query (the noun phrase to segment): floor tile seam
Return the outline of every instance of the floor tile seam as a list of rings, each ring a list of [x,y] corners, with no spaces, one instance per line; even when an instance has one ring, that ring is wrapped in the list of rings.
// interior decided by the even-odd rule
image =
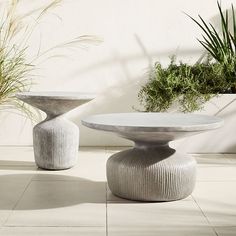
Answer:
[[[205,219],[209,227],[212,229],[216,236],[219,236],[215,229],[214,230],[214,226],[213,226],[203,210],[202,209],[193,195],[191,195],[191,196],[193,200],[196,204],[198,208],[201,212],[201,213]]]
[[[38,168],[37,167],[34,161],[34,160],[9,160],[3,159],[5,160],[0,159],[0,163],[3,162],[5,162],[5,163],[4,165],[4,163],[0,164],[0,168],[1,167],[8,166],[17,166],[30,167],[34,167]],[[6,162],[18,162],[14,164],[15,163],[6,163]],[[23,163],[26,162],[28,163]]]
[[[37,171],[38,170],[37,166],[32,164],[33,165],[24,165],[18,164],[14,165],[8,164],[10,165],[6,164],[2,165],[0,163],[0,168],[10,167],[8,168],[12,167],[19,168],[25,167],[23,168],[28,168],[28,169],[33,167],[36,168],[31,171]],[[79,168],[80,166],[81,168],[81,164],[80,163],[77,164],[80,164]],[[103,159],[104,163],[106,160],[104,161]],[[53,172],[55,172],[54,170]]]
[[[197,153],[193,153],[189,152],[186,154],[195,155],[219,155],[230,154],[235,154],[233,153],[229,153],[219,152],[213,153],[215,152],[209,152]]]
[[[94,148],[88,149],[90,148],[86,149],[79,149],[78,152],[79,156],[80,155],[84,153],[85,154],[89,154],[91,152],[92,153],[99,152],[101,154],[107,154],[105,149]]]
[[[201,163],[197,163],[197,167],[200,168],[217,168],[215,167],[220,168],[232,167],[234,168],[236,167],[236,163],[232,163],[220,164],[215,164]]]
[[[84,182],[80,180],[72,180],[62,179],[54,180],[48,179],[40,180],[36,179],[32,179],[31,182]],[[76,179],[76,177],[80,178],[82,177],[77,176],[65,175],[65,178],[69,177],[67,176],[71,177],[75,177]]]
[[[223,153],[222,155],[225,157],[230,156],[230,155],[235,156],[236,154],[236,153]]]
[[[217,229],[218,228],[235,228],[236,230],[236,225],[230,225],[232,226],[228,225],[213,225],[213,227]]]
[[[0,145],[0,149],[3,148],[3,149],[10,148],[15,148],[13,147],[18,148],[32,148],[33,150],[33,145],[19,145],[21,144],[17,145],[16,144],[14,145]]]
[[[106,236],[108,236],[108,188],[107,183],[105,183],[106,195]]]
[[[130,148],[134,147],[132,145],[128,146],[118,146],[112,145],[114,146],[104,146],[106,150],[117,148],[118,149]]]
[[[232,166],[233,165],[228,165],[226,166],[197,166],[198,169],[205,170],[213,170],[213,171],[217,169],[218,170],[227,169],[225,168],[230,169],[228,168],[232,169],[236,169],[236,165]]]
[[[28,184],[27,184],[19,198],[14,205],[10,211],[9,209],[9,213],[5,220],[3,224],[2,224],[4,228],[5,224],[6,224],[13,213],[16,207],[22,198],[29,186],[33,177],[34,176],[32,176],[29,181]]]
[[[230,165],[226,166],[197,166],[198,171],[199,169],[203,171],[207,171],[205,170],[212,171],[217,171],[215,170],[219,171],[219,170],[221,171],[225,169],[226,171],[226,169],[228,170],[229,168],[233,170],[234,170],[236,169],[236,165],[232,166],[233,165]]]
[[[211,183],[209,182],[216,183],[218,182],[219,183],[233,182],[236,182],[236,179],[232,179],[234,180],[231,179],[229,180],[196,180],[196,182],[207,182]]]
[[[49,225],[45,226],[41,225],[8,225],[0,227],[0,229],[3,228],[105,228],[105,226],[97,225],[99,226],[95,225],[86,225],[72,226],[74,225],[70,226],[62,225],[63,226],[55,225]]]
[[[83,180],[70,180],[64,179],[66,180],[62,179],[54,180],[49,179],[41,180],[35,179],[30,182],[71,182],[84,183]],[[97,182],[106,182],[106,179],[101,179],[97,180],[93,179],[87,179],[88,181]],[[67,177],[82,178],[83,177],[77,176],[65,175],[65,179]]]
[[[108,200],[107,203],[107,205],[112,204],[134,204],[141,203],[142,205],[142,202],[134,202],[136,201],[132,202],[127,202],[124,200],[123,202],[122,200],[120,201],[117,200],[116,202],[116,200],[112,201],[113,200]]]
[[[19,198],[18,201],[17,200],[14,206],[13,206],[12,210],[13,212],[16,208],[16,207],[23,197],[23,196],[31,183],[33,178],[33,173],[32,176],[29,181],[22,193]]]

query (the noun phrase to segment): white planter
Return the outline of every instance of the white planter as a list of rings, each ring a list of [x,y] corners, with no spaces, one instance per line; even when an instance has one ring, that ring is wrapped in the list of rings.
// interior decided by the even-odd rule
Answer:
[[[210,132],[197,135],[193,136],[186,140],[181,140],[172,144],[173,147],[181,148],[190,153],[236,153],[236,134],[235,136],[236,130],[236,94],[223,94],[212,99],[206,103],[203,110],[194,113],[200,114],[211,115],[215,115],[224,119],[225,123],[223,127],[217,130],[210,131]]]

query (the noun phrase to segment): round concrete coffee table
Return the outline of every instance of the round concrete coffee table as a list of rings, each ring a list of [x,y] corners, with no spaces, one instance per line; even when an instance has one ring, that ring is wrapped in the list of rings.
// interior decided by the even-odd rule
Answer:
[[[26,92],[22,93],[18,93],[15,97],[45,112],[47,116],[45,120],[35,126],[33,130],[33,141],[35,161],[39,168],[54,170],[68,169],[76,164],[79,145],[79,129],[74,123],[66,119],[63,115],[67,112],[81,105],[90,101],[95,98],[95,94],[63,92]]]
[[[93,129],[102,130],[115,133],[119,136],[134,141],[134,147],[130,149],[112,155],[107,162],[107,179],[109,187],[114,195],[128,199],[144,201],[170,201],[184,198],[191,194],[194,188],[196,180],[196,163],[194,158],[169,147],[168,143],[171,141],[221,127],[223,124],[223,120],[219,118],[208,116],[190,114],[146,113],[116,113],[112,114],[104,114],[91,116],[83,120],[82,124]]]

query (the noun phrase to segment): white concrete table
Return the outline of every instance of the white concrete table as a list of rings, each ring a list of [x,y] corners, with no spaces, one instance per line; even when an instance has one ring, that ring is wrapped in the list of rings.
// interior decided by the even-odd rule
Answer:
[[[16,97],[21,100],[45,112],[47,115],[46,119],[35,126],[33,130],[33,140],[35,160],[38,167],[45,169],[54,170],[68,169],[75,165],[77,161],[78,150],[79,146],[79,129],[75,124],[64,117],[65,113],[81,105],[90,101],[95,98],[95,94],[65,92],[26,92],[22,93],[18,93]]]
[[[170,201],[184,198],[191,194],[194,188],[196,180],[196,163],[194,158],[169,147],[168,142],[181,138],[190,136],[221,127],[223,124],[223,120],[216,117],[190,114],[150,113],[116,113],[112,114],[104,114],[91,116],[82,120],[82,124],[93,129],[102,130],[115,133],[119,136],[134,141],[134,147],[130,149],[112,155],[107,162],[107,179],[109,187],[114,195],[128,199],[144,201]]]

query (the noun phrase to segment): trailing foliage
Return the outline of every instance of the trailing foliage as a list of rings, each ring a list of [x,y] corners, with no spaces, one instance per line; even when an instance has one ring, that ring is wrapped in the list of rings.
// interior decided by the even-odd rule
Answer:
[[[141,89],[138,96],[141,103],[147,112],[160,112],[165,111],[172,106],[171,105],[176,103],[180,106],[180,110],[184,112],[190,112],[201,109],[204,103],[217,94],[222,93],[230,93],[232,85],[228,80],[227,76],[225,75],[223,66],[218,63],[197,63],[193,65],[189,65],[181,62],[177,64],[173,58],[167,68],[165,68],[158,62],[156,62],[152,70],[149,74],[149,80]]]

